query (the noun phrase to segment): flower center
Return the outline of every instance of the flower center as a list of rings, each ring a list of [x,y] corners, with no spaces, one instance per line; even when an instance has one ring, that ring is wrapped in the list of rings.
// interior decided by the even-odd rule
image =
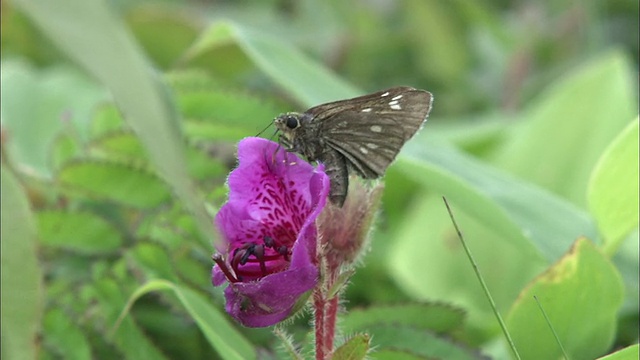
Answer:
[[[215,254],[211,257],[225,275],[229,282],[242,282],[254,280],[284,270],[288,267],[290,261],[291,249],[285,245],[278,242],[269,236],[264,235],[261,242],[254,242],[246,243],[232,251],[232,256],[230,260],[230,264],[227,264],[221,254]]]

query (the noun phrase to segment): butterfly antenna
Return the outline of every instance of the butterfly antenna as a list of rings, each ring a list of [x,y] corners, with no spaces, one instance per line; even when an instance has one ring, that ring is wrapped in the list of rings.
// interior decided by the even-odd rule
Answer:
[[[259,136],[267,130],[272,124],[273,123],[269,123],[266,127],[257,134],[254,136],[258,137]],[[276,131],[277,133],[277,130]],[[273,135],[272,136],[273,138]]]

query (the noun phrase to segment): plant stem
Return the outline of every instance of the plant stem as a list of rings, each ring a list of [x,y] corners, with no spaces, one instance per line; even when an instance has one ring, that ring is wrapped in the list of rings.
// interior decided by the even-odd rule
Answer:
[[[316,360],[323,360],[330,359],[332,354],[335,337],[337,317],[339,308],[339,295],[330,293],[329,289],[333,286],[337,277],[337,271],[333,269],[324,278],[325,280],[314,291],[315,323],[315,330]]]
[[[315,352],[316,360],[324,360],[326,355],[324,340],[325,340],[325,305],[322,286],[318,286],[314,291],[313,297],[314,299],[314,305],[315,319],[314,323],[315,329]]]

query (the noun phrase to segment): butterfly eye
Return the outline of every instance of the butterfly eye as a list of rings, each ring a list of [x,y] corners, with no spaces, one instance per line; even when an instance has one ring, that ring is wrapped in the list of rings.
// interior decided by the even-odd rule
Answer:
[[[286,118],[286,126],[290,129],[295,129],[300,126],[300,124],[297,118],[292,116]]]

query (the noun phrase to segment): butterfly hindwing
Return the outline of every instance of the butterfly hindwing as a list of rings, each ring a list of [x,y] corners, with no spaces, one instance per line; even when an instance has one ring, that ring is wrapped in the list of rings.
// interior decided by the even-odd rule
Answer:
[[[376,178],[382,176],[384,172],[397,155],[404,143],[416,133],[425,121],[431,106],[431,93],[407,87],[397,87],[360,97],[321,105],[310,109],[305,113],[312,116],[314,121],[319,128],[318,134],[322,137],[325,142],[345,156],[353,169],[364,178]]]

